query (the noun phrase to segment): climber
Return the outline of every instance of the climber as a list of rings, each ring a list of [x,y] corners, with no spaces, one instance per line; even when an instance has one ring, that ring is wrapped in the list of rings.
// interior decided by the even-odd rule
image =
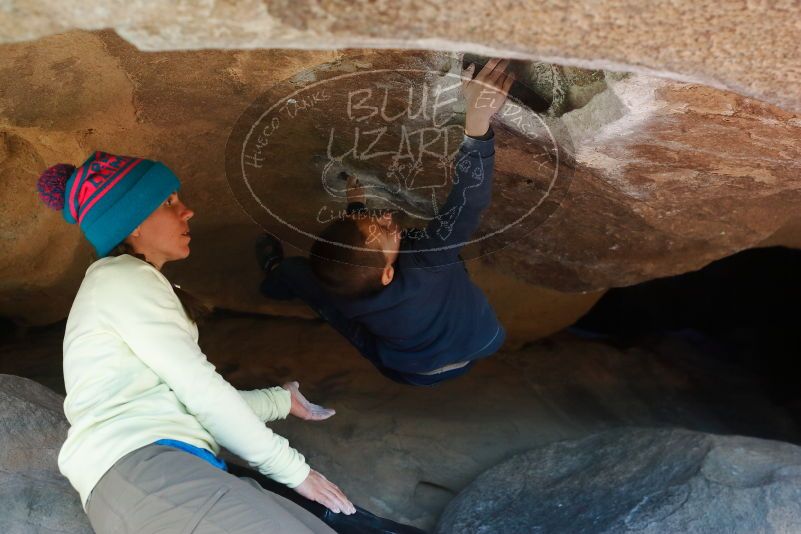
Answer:
[[[202,532],[334,533],[319,517],[340,523],[357,509],[339,488],[307,464],[303,456],[263,424],[289,415],[316,422],[333,416],[334,411],[307,402],[296,382],[259,390],[237,391],[218,373],[199,348],[196,321],[204,309],[198,300],[168,281],[160,270],[165,263],[186,258],[190,252],[190,220],[194,214],[178,197],[179,180],[160,162],[96,151],[79,168],[64,163],[51,166],[38,181],[39,195],[48,206],[61,211],[68,222],[78,224],[100,258],[89,266],[68,316],[63,347],[63,366],[66,395],[64,409],[71,426],[58,458],[59,468],[77,490],[92,525],[97,533]],[[309,504],[318,517],[288,499],[267,491],[251,478],[234,476],[217,454],[223,446],[263,474],[295,490],[298,502]],[[396,532],[388,528],[358,532]]]
[[[265,275],[260,291],[267,297],[282,300],[301,298],[353,344],[382,374],[399,383],[422,386],[431,385],[465,374],[477,360],[491,355],[500,348],[505,338],[505,332],[484,294],[470,279],[459,253],[478,226],[481,213],[491,201],[494,148],[494,136],[489,120],[503,105],[515,77],[505,72],[509,61],[493,59],[472,79],[475,65],[470,65],[463,74],[462,88],[466,103],[465,136],[455,163],[454,184],[444,205],[424,229],[412,232],[400,230],[391,213],[372,213],[366,210],[362,188],[355,176],[348,177],[348,215],[326,227],[312,246],[309,261],[301,257],[284,258],[281,242],[270,234],[264,234],[256,245],[257,257]]]

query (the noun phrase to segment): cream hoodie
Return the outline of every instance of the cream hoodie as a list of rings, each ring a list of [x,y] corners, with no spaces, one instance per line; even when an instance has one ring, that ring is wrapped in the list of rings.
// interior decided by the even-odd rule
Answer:
[[[274,433],[264,425],[265,421],[286,417],[291,403],[289,393],[281,388],[238,392],[218,373],[199,348],[197,327],[188,317],[167,279],[154,266],[128,255],[99,259],[89,267],[70,311],[63,346],[63,367],[66,391],[64,409],[71,426],[58,458],[59,468],[79,493],[84,507],[95,484],[114,463],[128,453],[160,439],[176,439],[219,453],[221,445],[236,454],[262,473],[290,487],[295,487],[305,480],[310,470],[302,455],[290,447],[286,439]]]

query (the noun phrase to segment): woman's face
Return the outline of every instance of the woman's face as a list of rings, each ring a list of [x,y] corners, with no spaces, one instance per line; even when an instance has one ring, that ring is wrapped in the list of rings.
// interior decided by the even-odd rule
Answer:
[[[189,229],[189,221],[195,213],[181,202],[175,191],[135,229],[126,240],[136,253],[143,254],[147,260],[159,269],[167,262],[187,258],[190,253],[189,243],[191,239]]]

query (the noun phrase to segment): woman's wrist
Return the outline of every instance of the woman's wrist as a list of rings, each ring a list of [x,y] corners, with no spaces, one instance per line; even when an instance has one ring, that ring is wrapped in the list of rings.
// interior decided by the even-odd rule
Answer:
[[[465,134],[471,137],[475,138],[479,138],[484,137],[488,133],[490,126],[489,121],[480,121],[476,123],[466,122],[465,127]]]

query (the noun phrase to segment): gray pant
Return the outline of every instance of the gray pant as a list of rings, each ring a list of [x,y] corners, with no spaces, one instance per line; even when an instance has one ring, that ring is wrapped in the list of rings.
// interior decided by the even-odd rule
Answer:
[[[262,489],[253,479],[235,477],[186,452],[168,446],[150,445],[132,452],[120,459],[100,480],[93,490],[87,504],[87,513],[92,526],[98,534],[114,533],[119,534],[178,533],[182,534],[271,533],[290,534],[335,533],[320,520],[293,502]]]

